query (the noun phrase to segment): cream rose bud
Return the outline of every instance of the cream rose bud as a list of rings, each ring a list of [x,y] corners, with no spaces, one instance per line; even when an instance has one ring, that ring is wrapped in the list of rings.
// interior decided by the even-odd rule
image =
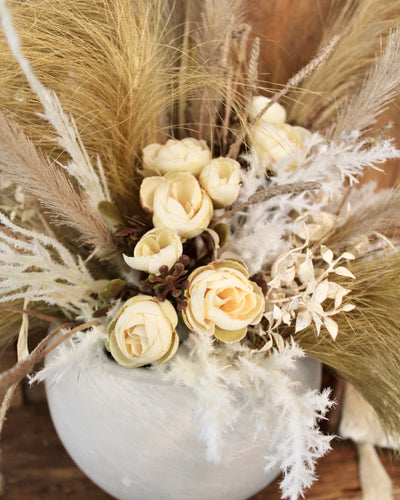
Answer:
[[[160,364],[170,359],[177,351],[179,339],[175,329],[178,322],[177,312],[169,301],[159,302],[156,298],[145,295],[137,295],[127,301],[118,314],[115,320],[111,322],[107,329],[106,346],[118,364],[127,367],[137,367],[152,363]]]
[[[189,172],[195,176],[199,175],[202,169],[211,159],[211,153],[205,141],[192,138],[186,138],[182,140],[170,139],[163,145],[156,143],[146,146],[143,150],[143,159],[144,167],[154,169],[164,174],[172,170],[180,170]]]
[[[206,191],[218,208],[226,207],[232,204],[237,198],[239,194],[240,185],[240,165],[237,161],[227,158],[221,157],[212,160],[205,166],[200,175],[199,180],[200,184]]]
[[[252,148],[263,158],[269,160],[272,164],[285,158],[296,158],[296,150],[305,148],[305,142],[311,136],[311,132],[302,127],[296,126],[292,126],[288,124],[271,124],[260,121],[252,127],[249,133],[249,137]]]
[[[126,255],[123,256],[127,265],[134,269],[152,273],[159,274],[159,268],[164,265],[170,268],[178,261],[183,252],[183,247],[180,237],[175,233],[167,229],[161,228],[157,228],[149,231],[143,235],[134,248],[134,256],[130,257]]]
[[[153,213],[153,224],[155,228],[165,228],[170,230],[185,238],[192,238],[200,234],[209,225],[213,212],[213,205],[210,198],[194,176],[187,172],[172,171],[167,173],[164,177],[149,177],[144,179],[140,189],[140,196],[143,207]]]
[[[246,335],[248,325],[254,325],[260,322],[264,311],[265,301],[261,288],[255,283],[249,280],[249,276],[246,268],[237,262],[228,260],[222,260],[197,268],[189,277],[189,286],[185,293],[187,301],[187,307],[181,312],[187,327],[193,331],[209,335],[213,335],[220,340],[227,343],[239,341]]]
[[[270,123],[283,124],[286,120],[286,112],[284,107],[278,103],[274,103],[265,111],[260,119],[265,122]],[[254,120],[258,115],[267,105],[272,99],[262,96],[254,96],[250,102],[248,109],[248,113],[251,120]]]

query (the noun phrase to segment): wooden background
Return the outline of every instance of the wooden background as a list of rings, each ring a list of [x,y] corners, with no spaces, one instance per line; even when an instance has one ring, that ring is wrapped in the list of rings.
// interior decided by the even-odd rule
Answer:
[[[112,498],[102,492],[83,475],[67,455],[57,437],[50,421],[42,387],[29,391],[22,387],[16,394],[2,437],[2,469],[5,484],[0,485],[0,494],[7,500],[42,500],[93,499],[102,500]],[[319,43],[332,0],[249,0],[249,19],[254,27],[254,33],[262,39],[260,70],[267,80],[283,83],[313,56]],[[306,499],[361,499],[361,494],[357,471],[357,458],[355,449],[350,442],[335,441],[333,451],[319,462],[318,471],[320,479],[306,494]],[[391,162],[382,173],[367,173],[366,179],[376,178],[380,187],[393,186],[399,179],[399,163]],[[392,462],[388,454],[383,453],[381,457],[394,483],[394,499],[400,499],[400,473],[398,465]],[[265,490],[254,496],[252,500],[276,500],[280,498],[277,480]],[[9,348],[1,360],[1,369],[9,368],[15,359],[14,348]],[[396,107],[394,112],[383,117],[380,124],[395,121],[395,133],[400,137],[398,114]],[[338,412],[331,417],[331,428],[335,428]]]

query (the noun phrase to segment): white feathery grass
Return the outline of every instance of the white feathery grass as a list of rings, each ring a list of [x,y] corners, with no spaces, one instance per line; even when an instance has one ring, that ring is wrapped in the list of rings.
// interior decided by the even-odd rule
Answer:
[[[281,160],[274,164],[274,175],[269,178],[265,177],[264,173],[266,166],[253,151],[246,158],[250,167],[242,173],[242,185],[237,205],[244,203],[252,194],[269,186],[312,181],[317,181],[321,183],[320,193],[325,196],[319,196],[313,191],[292,195],[281,195],[261,203],[249,206],[243,211],[239,211],[227,220],[231,230],[231,237],[225,249],[237,253],[247,264],[251,274],[258,272],[270,265],[276,257],[291,247],[287,237],[293,232],[296,223],[293,213],[303,214],[307,212],[316,213],[340,199],[345,187],[346,180],[351,185],[356,184],[364,170],[368,168],[377,168],[389,159],[400,158],[400,152],[395,146],[393,140],[384,140],[372,144],[366,139],[361,138],[361,132],[355,130],[343,135],[339,141],[329,141],[316,132],[307,141],[304,149],[297,149],[295,156]]]
[[[400,158],[400,152],[396,147],[393,140],[383,140],[372,143],[367,139],[362,138],[360,130],[352,130],[343,134],[337,142],[327,140],[317,133],[313,133],[307,144],[304,152],[300,151],[295,161],[297,165],[294,169],[289,166],[294,158],[284,159],[277,163],[274,168],[277,173],[271,179],[274,184],[282,184],[290,182],[320,181],[322,185],[322,191],[329,197],[342,190],[346,181],[351,185],[357,184],[363,171],[368,168],[379,169],[379,165],[383,165],[388,159]]]
[[[36,94],[44,109],[44,117],[53,126],[57,133],[59,145],[67,151],[73,160],[67,165],[60,164],[69,174],[75,178],[86,192],[94,209],[97,209],[99,203],[104,200],[111,201],[110,196],[100,158],[96,158],[100,177],[96,173],[85,148],[82,142],[73,117],[68,117],[64,112],[56,94],[44,87],[35,75],[29,62],[23,55],[20,40],[13,24],[6,0],[0,0],[0,8],[1,22],[10,48],[27,79],[32,90]]]
[[[0,268],[0,302],[10,302],[15,300],[22,299],[32,302],[42,302],[52,305],[56,305],[62,309],[71,313],[79,319],[88,320],[97,306],[97,301],[91,296],[104,286],[104,281],[97,281],[93,278],[80,258],[71,254],[69,250],[56,240],[40,233],[19,227],[13,223],[4,215],[0,213]]]
[[[79,332],[74,335],[59,345],[56,351],[52,353],[51,357],[47,359],[45,367],[30,377],[29,381],[30,385],[48,380],[55,384],[63,377],[78,367],[81,369],[88,368],[95,371],[96,367],[101,368],[104,357],[104,348],[105,327],[101,325],[84,332]],[[61,330],[60,335],[64,334]]]
[[[299,497],[315,478],[315,461],[329,450],[331,437],[322,435],[317,425],[317,420],[323,417],[331,405],[327,392],[305,391],[291,377],[290,371],[295,368],[296,361],[305,355],[295,343],[288,344],[281,353],[275,352],[269,357],[254,352],[240,343],[214,346],[212,339],[206,336],[192,334],[168,364],[155,367],[157,374],[164,379],[189,387],[195,394],[194,415],[200,428],[200,438],[207,444],[207,459],[217,463],[223,454],[225,441],[229,439],[229,432],[235,428],[235,422],[243,412],[249,416],[249,424],[254,430],[254,439],[264,441],[267,454],[265,464],[266,472],[279,466],[285,475],[281,485],[283,496],[293,500]]]

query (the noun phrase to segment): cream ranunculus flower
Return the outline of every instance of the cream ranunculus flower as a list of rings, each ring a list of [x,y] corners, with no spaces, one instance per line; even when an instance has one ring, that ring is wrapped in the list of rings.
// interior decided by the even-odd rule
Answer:
[[[274,103],[264,112],[260,120],[269,123],[283,124],[286,120],[286,111],[284,107],[278,103]],[[251,120],[254,120],[258,115],[272,99],[262,96],[254,96],[250,102],[248,109],[248,113]]]
[[[260,121],[251,128],[249,133],[249,137],[252,148],[264,159],[268,160],[272,164],[283,159],[296,158],[296,151],[300,149],[305,149],[305,141],[311,136],[311,132],[302,127],[296,126],[292,126],[288,124],[279,124],[267,123],[264,121]]]
[[[182,313],[183,318],[186,324],[191,330],[208,335],[213,335],[220,340],[227,343],[239,341],[246,335],[248,325],[254,325],[260,322],[264,311],[265,301],[261,288],[255,283],[249,280],[249,276],[246,268],[237,262],[228,260],[222,260],[197,268],[189,277],[189,287],[186,292],[187,306]]]
[[[252,147],[261,158],[272,164],[283,159],[296,158],[296,152],[300,149],[304,150],[306,140],[311,136],[311,132],[302,127],[296,126],[292,126],[286,123],[286,112],[283,106],[278,103],[274,103],[251,128],[249,134],[249,140]],[[255,96],[250,103],[248,112],[251,119],[255,119],[258,114],[271,100],[262,96]]]
[[[220,208],[226,207],[232,204],[237,198],[239,194],[240,184],[240,165],[237,161],[227,158],[221,157],[212,160],[205,166],[200,175],[199,180],[201,185],[207,192],[217,207]]]
[[[199,175],[202,169],[211,159],[211,153],[205,141],[192,138],[186,138],[182,140],[169,139],[164,145],[156,143],[146,146],[143,150],[143,163],[145,168],[150,168],[159,171],[162,175],[172,170],[177,170],[186,171],[196,176]]]
[[[118,364],[127,367],[137,367],[152,363],[160,364],[170,359],[176,352],[180,340],[175,330],[178,322],[177,312],[169,301],[159,302],[156,298],[145,295],[137,295],[127,301],[118,314],[115,320],[110,323],[107,330],[106,346]]]
[[[140,190],[141,203],[145,209],[153,213],[153,225],[157,228],[166,228],[177,233],[180,236],[186,238],[192,238],[200,234],[209,225],[213,212],[213,205],[210,198],[194,176],[187,172],[172,171],[167,173],[164,177],[148,177],[143,180]]]
[[[162,228],[158,228],[149,231],[143,235],[134,248],[134,256],[130,257],[124,254],[124,259],[127,265],[134,269],[152,273],[159,274],[159,268],[164,265],[170,268],[176,263],[183,253],[183,247],[180,237],[175,233],[167,229]]]

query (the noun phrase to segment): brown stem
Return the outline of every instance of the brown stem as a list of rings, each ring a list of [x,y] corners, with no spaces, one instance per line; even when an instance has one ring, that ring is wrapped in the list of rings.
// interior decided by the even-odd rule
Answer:
[[[6,415],[12,401],[13,396],[15,391],[18,386],[17,382],[16,384],[13,384],[8,388],[1,404],[0,411],[0,437],[1,435]]]
[[[56,322],[58,323],[64,318],[55,317],[30,310],[22,309],[14,307],[4,305],[0,305],[0,311],[4,311],[11,312],[19,314],[24,314],[30,316],[32,316],[47,322],[52,323]]]
[[[212,224],[216,224],[222,220],[229,217],[251,205],[260,203],[279,195],[288,194],[295,194],[310,190],[315,190],[321,187],[321,182],[304,182],[302,183],[294,183],[272,186],[262,190],[258,191],[249,197],[247,201],[237,206],[212,220]]]
[[[63,342],[76,333],[91,327],[99,325],[99,321],[90,321],[76,327],[61,335],[59,339],[58,339],[49,346],[49,343],[66,325],[61,326],[52,332],[39,343],[38,345],[27,358],[17,363],[11,368],[3,372],[0,376],[0,392],[7,390],[11,386],[19,382],[33,370],[34,366],[46,356],[50,352]]]

